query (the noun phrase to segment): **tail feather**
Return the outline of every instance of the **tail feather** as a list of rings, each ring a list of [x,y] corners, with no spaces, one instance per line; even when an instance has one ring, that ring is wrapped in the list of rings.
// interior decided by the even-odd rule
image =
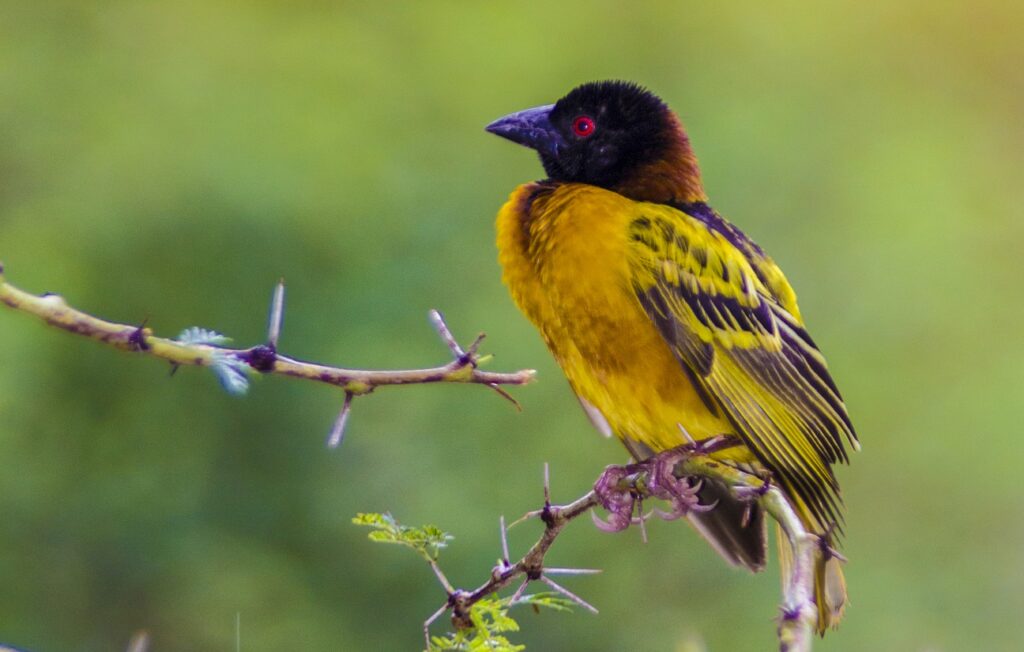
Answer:
[[[767,558],[765,513],[756,502],[736,500],[725,486],[713,480],[705,479],[699,497],[702,505],[716,504],[715,508],[705,512],[692,512],[687,515],[688,520],[722,557],[732,565],[745,568],[753,572],[763,570]]]

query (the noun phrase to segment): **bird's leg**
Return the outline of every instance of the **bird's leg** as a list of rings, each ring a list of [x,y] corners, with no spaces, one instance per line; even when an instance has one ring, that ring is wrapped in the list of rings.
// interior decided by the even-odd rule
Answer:
[[[760,486],[738,486],[733,488],[733,494],[737,499],[748,503],[748,505],[752,505],[765,496],[774,485],[772,474],[768,471],[753,473],[745,472],[757,479],[761,480]]]
[[[594,491],[604,508],[610,513],[606,520],[599,517],[592,510],[591,515],[596,526],[604,531],[615,532],[625,529],[631,524],[636,500],[635,492],[628,482],[629,471],[626,466],[612,465],[607,467],[598,479],[594,486]]]

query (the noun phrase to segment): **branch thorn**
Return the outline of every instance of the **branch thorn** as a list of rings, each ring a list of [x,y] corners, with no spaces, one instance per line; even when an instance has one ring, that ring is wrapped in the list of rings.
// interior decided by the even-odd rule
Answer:
[[[505,567],[510,566],[510,559],[506,525],[504,516],[502,515],[499,520],[500,526],[502,549],[503,556],[502,560]]]
[[[275,288],[273,293],[270,313],[268,323],[268,334],[267,341],[268,345],[276,349],[281,332],[283,318],[285,291],[285,286],[284,279],[281,278]]]
[[[637,511],[639,515],[637,518],[641,535],[641,539],[644,544],[648,544],[648,538],[646,524],[647,517],[644,513],[643,506],[643,496],[639,496],[637,499]]]
[[[520,412],[522,411],[522,407],[518,400],[512,396],[509,392],[505,390],[499,385],[492,383],[487,383],[486,386],[492,389],[503,398],[512,403],[516,410]]]
[[[577,595],[546,576],[543,576],[539,579],[554,589],[582,607],[590,611],[594,614],[598,614],[599,613],[598,609]]]
[[[342,443],[344,436],[348,418],[350,413],[353,396],[352,392],[346,392],[345,399],[341,410],[335,422],[327,441],[327,446],[332,449],[336,448]]]
[[[441,312],[435,309],[431,309],[428,314],[429,319],[433,327],[456,360],[462,361],[467,354],[456,341]]]
[[[526,513],[522,516],[508,525],[508,530],[522,523],[534,518],[542,517],[544,510],[533,510]]]
[[[425,650],[430,650],[432,646],[430,640],[429,628],[431,624],[447,611],[449,607],[447,601],[423,623],[423,627],[426,645]]]
[[[513,605],[519,601],[528,585],[530,580],[527,577],[518,588],[511,598],[510,603]]]
[[[146,351],[150,349],[150,345],[146,341],[146,326],[149,320],[148,315],[137,328],[129,335],[128,340],[135,351]]]
[[[598,574],[604,572],[600,569],[570,568],[546,568],[542,571],[546,574],[555,575],[589,575]]]
[[[544,465],[544,491],[545,511],[549,510],[551,506],[550,493],[550,478],[549,463],[545,462]]]
[[[479,348],[486,336],[485,332],[480,332],[476,337],[470,345],[466,350],[464,355],[469,357],[471,359],[475,358]]]

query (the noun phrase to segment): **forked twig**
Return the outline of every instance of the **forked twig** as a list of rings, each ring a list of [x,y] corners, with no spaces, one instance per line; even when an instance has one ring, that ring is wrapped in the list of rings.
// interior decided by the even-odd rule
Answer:
[[[469,626],[469,613],[474,604],[516,582],[518,586],[510,601],[515,605],[531,581],[541,581],[568,599],[593,613],[598,609],[576,594],[552,579],[551,575],[583,575],[601,572],[593,569],[553,568],[544,566],[545,556],[566,525],[583,514],[604,505],[602,496],[611,490],[632,496],[642,509],[642,499],[653,500],[651,482],[654,471],[667,460],[675,465],[672,474],[690,491],[704,479],[714,479],[726,486],[737,499],[756,502],[780,524],[786,539],[793,548],[793,563],[788,577],[784,578],[781,611],[777,632],[781,652],[808,652],[811,648],[817,613],[814,603],[814,564],[821,551],[821,538],[807,531],[782,491],[769,481],[714,460],[711,455],[716,449],[736,444],[726,437],[713,443],[693,442],[645,461],[623,467],[610,467],[595,484],[595,488],[572,502],[562,505],[551,504],[549,471],[545,464],[544,483],[544,506],[513,522],[511,526],[536,517],[545,524],[539,538],[521,558],[514,562],[509,558],[505,519],[500,519],[502,557],[492,570],[488,580],[472,591],[455,588],[443,582],[448,599],[423,625],[429,648],[429,628],[444,612],[451,611],[453,624],[458,628]],[[607,486],[607,477],[618,478],[612,487]],[[625,521],[626,526],[639,521],[634,517]],[[622,474],[609,474],[620,469]],[[704,506],[694,506],[699,512]]]

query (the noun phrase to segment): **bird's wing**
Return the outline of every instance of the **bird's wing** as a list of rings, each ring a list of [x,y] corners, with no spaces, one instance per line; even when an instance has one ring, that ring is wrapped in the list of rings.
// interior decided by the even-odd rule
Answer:
[[[668,206],[638,202],[636,216],[629,226],[631,283],[641,305],[714,412],[722,410],[745,443],[798,503],[798,510],[813,518],[822,530],[840,522],[838,487],[830,465],[847,459],[844,440],[856,447],[856,436],[839,393],[826,368],[825,360],[803,327],[793,291],[778,268],[769,258],[737,241],[735,227],[728,232],[709,227],[704,221]]]

